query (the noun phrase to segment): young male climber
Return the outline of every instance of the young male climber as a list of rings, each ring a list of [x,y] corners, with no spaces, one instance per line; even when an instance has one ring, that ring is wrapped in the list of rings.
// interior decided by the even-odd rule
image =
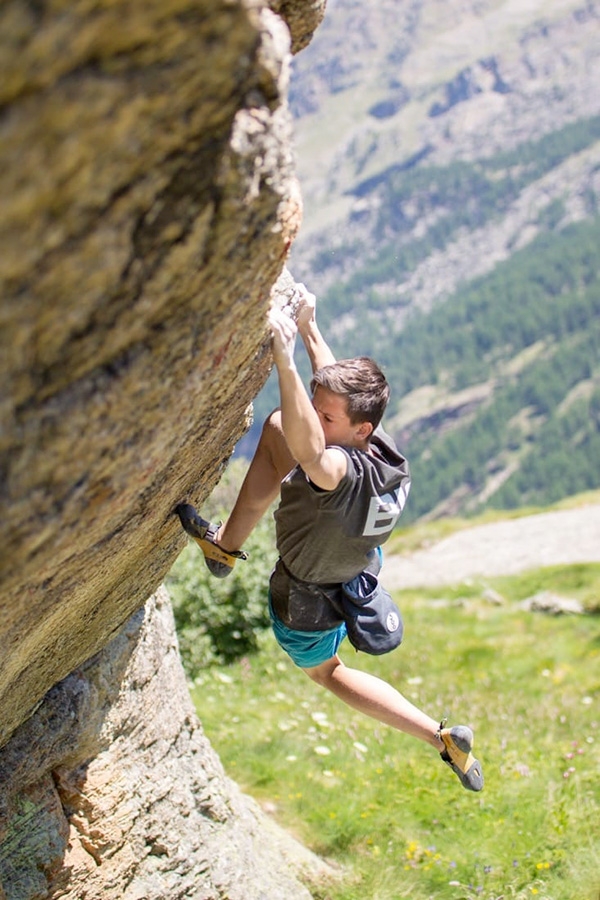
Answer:
[[[345,666],[337,652],[346,634],[346,625],[326,599],[327,588],[349,581],[366,569],[377,574],[380,567],[380,545],[389,537],[404,505],[410,485],[408,465],[380,424],[389,396],[389,385],[376,363],[365,357],[336,361],[318,327],[315,314],[315,297],[302,286],[297,322],[278,309],[271,309],[270,319],[281,404],[268,418],[230,517],[219,527],[201,518],[190,504],[182,504],[175,509],[185,530],[202,548],[209,570],[218,577],[227,576],[238,558],[244,558],[243,543],[277,496],[281,500],[275,513],[278,560],[270,580],[269,605],[274,633],[279,644],[308,676],[353,708],[433,746],[466,788],[477,792],[483,788],[482,767],[472,754],[473,734],[468,726],[445,727],[416,707],[388,683],[368,673]],[[312,366],[311,398],[307,393],[294,363],[294,345],[299,331]]]

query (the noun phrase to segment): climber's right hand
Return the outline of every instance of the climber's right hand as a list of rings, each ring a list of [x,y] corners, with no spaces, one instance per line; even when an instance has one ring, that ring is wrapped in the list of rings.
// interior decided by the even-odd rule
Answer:
[[[268,317],[273,340],[273,357],[275,364],[278,368],[295,368],[294,357],[294,352],[297,329],[296,322],[289,316],[280,309],[276,307],[272,307]]]

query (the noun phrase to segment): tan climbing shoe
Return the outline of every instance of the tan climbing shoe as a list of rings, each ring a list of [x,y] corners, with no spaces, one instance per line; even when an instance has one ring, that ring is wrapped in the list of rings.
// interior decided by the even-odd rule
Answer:
[[[215,539],[219,526],[209,522],[200,517],[193,506],[189,504],[179,504],[175,510],[186,533],[193,538],[203,552],[206,564],[210,572],[217,577],[222,578],[229,575],[238,559],[247,560],[247,554],[243,551],[227,551],[216,543]]]
[[[482,790],[484,783],[482,768],[478,760],[472,755],[473,739],[473,731],[467,726],[455,726],[449,729],[444,727],[445,722],[441,722],[437,734],[444,744],[445,748],[440,755],[442,759],[456,774],[465,788],[472,791],[478,791]]]

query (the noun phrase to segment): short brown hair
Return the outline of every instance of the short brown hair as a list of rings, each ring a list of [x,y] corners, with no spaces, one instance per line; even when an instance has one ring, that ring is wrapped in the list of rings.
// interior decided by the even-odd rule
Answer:
[[[390,387],[379,366],[370,357],[359,357],[339,361],[321,368],[314,373],[310,386],[312,394],[318,385],[336,394],[344,396],[347,401],[347,413],[352,424],[370,422],[375,430],[381,421],[390,396]]]

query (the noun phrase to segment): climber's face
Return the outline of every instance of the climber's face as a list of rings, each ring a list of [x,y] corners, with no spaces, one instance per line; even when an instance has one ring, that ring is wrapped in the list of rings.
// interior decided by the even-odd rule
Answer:
[[[327,389],[319,384],[315,389],[312,400],[312,404],[318,415],[328,447],[332,445],[361,448],[365,446],[372,431],[371,423],[352,423],[348,415],[346,398]]]

